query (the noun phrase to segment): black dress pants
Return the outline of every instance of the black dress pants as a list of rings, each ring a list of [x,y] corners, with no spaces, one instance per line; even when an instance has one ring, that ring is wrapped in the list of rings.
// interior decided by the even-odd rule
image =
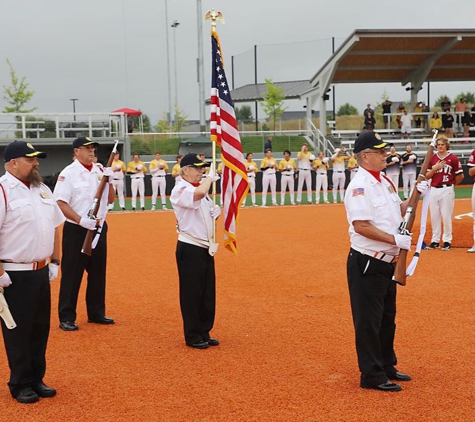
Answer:
[[[388,374],[394,373],[394,367],[397,362],[393,346],[396,327],[395,323],[396,307],[396,284],[392,279],[395,265],[384,262],[350,249],[347,262],[347,273],[352,313],[355,330],[356,346],[359,368],[361,372],[361,386],[374,386],[388,381]]]
[[[107,223],[104,222],[98,243],[92,251],[92,256],[90,257],[81,252],[82,247],[87,231],[88,230],[78,225],[66,222],[63,229],[61,269],[62,271],[58,308],[59,312],[59,321],[64,322],[68,321],[74,322],[77,316],[76,311],[78,296],[83,275],[86,269],[88,275],[87,279],[86,300],[88,319],[97,319],[105,316],[105,298],[106,276],[107,250]]]
[[[176,258],[179,276],[180,298],[180,304],[183,321],[185,342],[189,345],[198,342],[202,340],[207,341],[210,337],[209,333],[214,326],[216,297],[215,290],[215,272],[214,257],[210,256],[207,249],[179,241],[178,240],[176,252]]]
[[[11,285],[4,289],[4,295],[17,326],[13,329],[7,329],[2,318],[2,330],[10,371],[10,379],[8,383],[11,393],[15,394],[16,390],[33,385],[43,380],[46,369],[46,351],[50,328],[51,299],[48,266],[40,270],[30,271],[7,271],[12,281]]]

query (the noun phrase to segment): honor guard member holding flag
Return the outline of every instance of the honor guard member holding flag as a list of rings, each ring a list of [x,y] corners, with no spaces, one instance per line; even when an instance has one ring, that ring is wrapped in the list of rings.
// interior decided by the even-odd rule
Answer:
[[[111,167],[113,171],[112,181],[112,185],[115,191],[119,198],[119,204],[122,211],[125,211],[124,185],[124,175],[126,171],[126,166],[124,162],[120,160],[120,154],[116,153],[113,161]],[[111,210],[113,208],[113,204],[110,207]]]
[[[401,202],[395,186],[382,171],[386,165],[386,144],[376,132],[363,132],[355,141],[354,150],[360,167],[357,174],[348,186],[344,201],[348,219],[351,248],[347,260],[347,273],[351,306],[354,325],[359,368],[361,372],[360,387],[384,391],[400,391],[402,386],[389,380],[410,381],[410,376],[399,372],[396,368],[397,361],[393,346],[395,333],[396,299],[396,282],[392,280],[396,262],[400,249],[411,250],[411,234],[400,234],[398,230],[407,207],[407,201]],[[425,180],[417,185],[417,189],[423,194],[429,185]]]
[[[196,154],[186,154],[181,161],[181,170],[182,180],[173,188],[170,199],[177,221],[178,239],[176,253],[176,258],[179,276],[180,296],[180,304],[183,321],[185,342],[189,347],[201,349],[219,345],[219,340],[210,337],[210,332],[213,328],[215,315],[215,272],[214,255],[217,246],[214,242],[214,225],[221,212],[219,207],[215,205],[208,195],[212,183],[219,179],[212,166],[206,177],[203,181],[202,176],[209,164],[200,160]]]
[[[56,278],[58,274],[60,241],[59,225],[63,223],[64,217],[56,203],[49,188],[42,183],[42,179],[38,172],[38,158],[45,158],[46,154],[35,149],[30,143],[16,141],[9,144],[4,151],[4,157],[6,172],[0,179],[0,285],[4,290],[4,295],[17,326],[9,330],[2,320],[3,335],[10,371],[10,379],[8,383],[12,396],[20,403],[32,403],[38,401],[40,397],[53,397],[57,392],[43,383],[46,367],[46,350],[50,327],[51,302],[50,281]]]
[[[156,206],[156,202],[158,193],[160,193],[162,208],[163,210],[167,210],[166,201],[166,175],[170,169],[167,164],[161,157],[161,153],[157,152],[155,155],[155,159],[150,162],[149,169],[152,176],[152,196],[151,201],[152,203],[151,210],[155,210]]]
[[[127,168],[127,173],[130,174],[131,180],[131,185],[132,197],[131,201],[132,205],[132,209],[134,212],[136,208],[137,192],[139,193],[140,201],[140,205],[143,212],[145,209],[145,187],[144,180],[146,171],[147,173],[147,168],[144,162],[140,161],[140,157],[139,154],[133,154],[133,161],[129,162]]]
[[[114,171],[110,168],[106,168],[104,173],[93,163],[95,146],[100,145],[85,136],[74,140],[73,144],[75,160],[61,172],[54,190],[54,196],[66,219],[63,230],[62,249],[62,273],[58,305],[59,311],[60,328],[65,331],[75,331],[79,329],[76,323],[76,311],[78,296],[83,275],[86,269],[88,275],[87,279],[86,300],[88,322],[100,324],[114,324],[114,320],[105,316],[105,299],[107,248],[107,234],[108,228],[105,219],[108,201],[114,193],[111,185],[104,190],[97,216],[97,220],[88,216],[98,187],[103,176],[112,177]],[[97,226],[101,226],[101,233],[97,243],[90,257],[81,252],[84,240],[88,230],[95,230]]]

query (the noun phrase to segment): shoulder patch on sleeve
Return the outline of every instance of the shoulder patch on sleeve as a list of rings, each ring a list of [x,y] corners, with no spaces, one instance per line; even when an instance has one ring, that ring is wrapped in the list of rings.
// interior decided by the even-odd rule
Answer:
[[[59,175],[57,181],[59,182],[63,182],[65,180],[65,176],[60,175],[60,177]]]
[[[364,194],[364,188],[360,187],[361,188],[357,188],[353,189],[352,193],[352,197],[360,196],[364,196],[365,192]]]

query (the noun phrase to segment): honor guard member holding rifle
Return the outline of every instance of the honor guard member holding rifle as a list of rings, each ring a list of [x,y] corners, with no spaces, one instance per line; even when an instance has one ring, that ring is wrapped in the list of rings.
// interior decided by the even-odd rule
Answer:
[[[3,335],[10,371],[9,389],[13,397],[20,403],[32,403],[38,401],[40,397],[53,397],[57,392],[43,383],[46,367],[46,350],[50,327],[51,302],[50,281],[58,276],[60,241],[59,226],[64,222],[64,217],[53,198],[53,194],[47,186],[42,183],[42,179],[38,172],[38,158],[45,158],[46,154],[35,149],[30,143],[15,141],[7,146],[4,152],[4,157],[6,172],[0,179],[0,285],[4,290],[4,295],[16,324],[16,328],[8,329],[2,320]]]
[[[145,187],[144,180],[147,168],[144,162],[140,161],[140,157],[139,154],[133,154],[133,161],[129,162],[127,168],[127,173],[130,174],[131,180],[131,185],[132,197],[131,201],[132,205],[132,210],[135,211],[136,207],[137,192],[139,193],[140,201],[140,205],[143,212],[145,209]]]
[[[170,199],[176,216],[177,222],[178,239],[176,253],[176,258],[179,276],[180,293],[180,304],[183,321],[185,342],[189,347],[201,349],[219,345],[219,340],[210,337],[210,332],[213,328],[215,315],[215,272],[214,255],[218,246],[214,242],[214,225],[221,212],[219,207],[215,205],[208,195],[212,183],[219,179],[212,166],[206,177],[203,181],[202,176],[209,164],[200,160],[196,154],[186,154],[181,161],[181,174],[183,180],[173,188]]]
[[[111,167],[113,171],[112,182],[115,191],[119,198],[119,204],[122,211],[125,211],[124,185],[124,175],[126,171],[126,166],[124,162],[120,160],[120,154],[116,153],[113,161]],[[110,207],[111,210],[113,208],[113,204]]]
[[[155,155],[155,159],[150,162],[149,169],[152,176],[152,187],[151,210],[156,210],[156,202],[158,193],[160,193],[162,208],[163,210],[167,210],[166,201],[166,175],[170,169],[167,164],[161,157],[161,153],[157,152]]]
[[[104,173],[93,163],[95,146],[100,145],[85,136],[74,140],[73,144],[75,160],[61,172],[54,190],[54,196],[66,219],[63,230],[62,249],[62,273],[58,304],[59,312],[60,328],[65,331],[75,331],[79,329],[76,323],[76,311],[78,296],[83,275],[86,269],[88,275],[87,279],[86,300],[88,322],[100,324],[114,324],[114,320],[105,316],[105,299],[107,248],[107,224],[104,219],[107,212],[107,202],[114,193],[113,188],[110,184],[104,191],[96,218],[88,215],[102,177],[113,178],[113,171],[110,167],[105,169]],[[81,252],[84,240],[88,230],[95,230],[97,226],[101,226],[101,233],[97,243],[90,257]]]
[[[402,222],[408,201],[401,202],[395,186],[382,171],[386,165],[386,144],[376,132],[364,132],[356,139],[354,150],[360,167],[357,174],[348,186],[344,201],[348,219],[351,247],[347,262],[347,271],[350,299],[355,332],[358,362],[361,373],[360,387],[385,391],[398,391],[402,389],[400,385],[389,380],[404,381],[412,380],[410,376],[399,372],[396,368],[397,361],[393,346],[395,331],[396,299],[396,283],[392,279],[396,262],[400,249],[411,250],[411,233],[399,234],[398,228]],[[429,185],[425,180],[417,185],[417,189],[423,194]]]

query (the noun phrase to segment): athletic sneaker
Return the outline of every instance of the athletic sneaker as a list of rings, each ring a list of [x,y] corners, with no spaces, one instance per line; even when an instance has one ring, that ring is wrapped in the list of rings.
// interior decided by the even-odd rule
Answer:
[[[475,253],[475,244],[471,249],[467,250],[468,253]]]
[[[440,244],[437,242],[432,242],[431,244],[426,246],[427,251],[428,250],[435,249],[440,247]]]
[[[442,249],[443,251],[447,251],[451,249],[451,244],[448,242],[444,242],[443,245]]]
[[[153,205],[152,204],[151,211],[153,211],[157,208],[155,207],[157,206]]]
[[[126,211],[126,210],[123,206],[122,211]]]
[[[165,205],[163,205],[162,208],[162,210],[168,210],[167,206]]]

